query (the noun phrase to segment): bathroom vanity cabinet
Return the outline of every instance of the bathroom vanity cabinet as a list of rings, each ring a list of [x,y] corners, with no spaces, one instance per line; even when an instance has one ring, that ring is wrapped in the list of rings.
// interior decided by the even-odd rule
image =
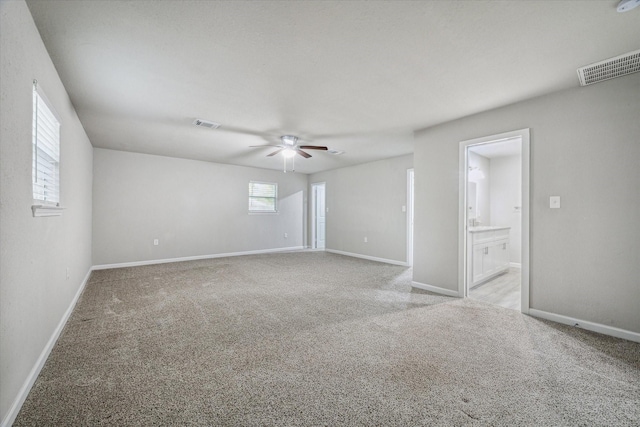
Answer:
[[[482,227],[469,227],[470,263],[472,271],[472,282],[470,287],[475,286],[509,270],[509,227],[482,226]]]

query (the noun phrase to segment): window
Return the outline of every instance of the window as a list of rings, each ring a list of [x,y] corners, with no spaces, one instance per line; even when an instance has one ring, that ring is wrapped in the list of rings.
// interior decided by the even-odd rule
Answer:
[[[33,140],[33,165],[32,169],[33,199],[49,205],[59,205],[60,197],[59,172],[60,142],[60,123],[50,107],[43,94],[39,90],[35,81],[34,83],[33,100],[33,122],[32,126]]]
[[[277,212],[277,183],[270,183],[251,181],[249,183],[249,212],[268,212],[272,213]]]

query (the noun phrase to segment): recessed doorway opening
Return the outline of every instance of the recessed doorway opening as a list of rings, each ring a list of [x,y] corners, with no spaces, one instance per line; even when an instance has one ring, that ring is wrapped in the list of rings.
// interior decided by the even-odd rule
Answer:
[[[322,183],[314,183],[311,185],[312,191],[311,221],[312,235],[312,243],[311,248],[316,249],[325,249],[326,243],[326,185],[323,181]]]
[[[461,142],[460,149],[460,211],[459,246],[459,295],[476,299],[527,313],[529,307],[529,130],[525,129]]]

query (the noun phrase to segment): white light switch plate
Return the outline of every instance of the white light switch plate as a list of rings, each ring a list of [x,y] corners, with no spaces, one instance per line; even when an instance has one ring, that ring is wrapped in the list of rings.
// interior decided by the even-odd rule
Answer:
[[[550,196],[550,208],[555,209],[560,208],[560,196]]]

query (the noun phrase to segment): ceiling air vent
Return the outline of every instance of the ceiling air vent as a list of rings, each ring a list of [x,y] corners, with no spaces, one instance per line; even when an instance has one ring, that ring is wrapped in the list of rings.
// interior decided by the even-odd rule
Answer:
[[[640,71],[640,50],[639,50],[612,58],[582,67],[577,70],[581,86],[584,86],[610,79],[626,75]]]
[[[221,124],[217,123],[200,119],[195,119],[193,123],[194,125],[211,129],[216,129],[221,126],[219,125]]]

